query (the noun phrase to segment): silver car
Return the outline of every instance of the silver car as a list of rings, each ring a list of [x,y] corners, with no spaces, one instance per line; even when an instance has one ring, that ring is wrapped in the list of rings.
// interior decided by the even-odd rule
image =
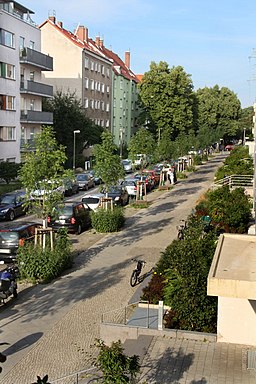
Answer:
[[[89,188],[93,188],[95,187],[95,183],[94,178],[91,174],[87,173],[83,173],[76,175],[76,179],[80,190],[88,190]]]

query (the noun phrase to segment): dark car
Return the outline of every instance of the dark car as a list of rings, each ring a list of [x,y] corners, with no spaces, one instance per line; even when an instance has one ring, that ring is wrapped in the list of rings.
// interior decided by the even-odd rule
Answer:
[[[0,196],[0,219],[11,220],[11,221],[15,219],[15,217],[17,217],[25,214],[27,209],[26,209],[25,205],[26,199],[26,195],[24,191],[18,191],[14,192],[11,192]]]
[[[49,227],[51,227],[55,230],[62,228],[66,228],[70,232],[74,233],[79,234],[85,229],[90,227],[91,223],[90,212],[90,208],[81,202],[66,202],[65,204],[55,208],[55,211],[53,215],[48,217],[48,223]]]
[[[151,178],[146,175],[136,174],[135,173],[134,178],[137,179],[138,181],[142,181],[145,182],[146,186],[146,191],[149,192],[154,188],[154,184]]]
[[[79,189],[84,190],[88,190],[89,188],[93,188],[95,187],[95,183],[94,178],[90,173],[82,173],[77,175],[76,174],[76,179],[79,186]]]
[[[72,180],[71,179],[68,179],[64,180],[64,189],[65,187],[64,195],[67,196],[73,196],[71,195],[75,194],[79,193],[79,185],[76,179]]]
[[[5,229],[0,229],[0,260],[6,261],[11,261],[15,260],[16,256],[19,246],[23,246],[26,241],[34,241],[34,237],[36,228],[41,226],[40,224],[34,223],[20,223],[15,226],[12,222],[12,226],[10,225],[4,228]]]
[[[95,171],[93,170],[89,170],[88,172],[94,179],[95,185],[100,185],[102,183],[102,179],[100,177],[96,176]]]
[[[118,186],[113,186],[109,188],[107,193],[109,198],[113,198],[112,199],[115,205],[123,206],[129,203],[129,195],[125,187],[124,187],[120,185]],[[106,196],[106,192],[104,189],[103,192]]]

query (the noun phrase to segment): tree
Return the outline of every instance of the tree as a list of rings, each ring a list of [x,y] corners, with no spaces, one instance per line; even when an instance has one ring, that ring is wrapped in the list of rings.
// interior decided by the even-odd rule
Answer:
[[[169,68],[167,63],[162,61],[158,64],[152,62],[150,66],[150,70],[144,74],[140,87],[140,96],[151,121],[156,127],[155,135],[157,138],[159,147],[162,143],[166,153],[168,150],[168,144],[181,134],[187,134],[195,129],[195,99],[193,91],[193,86],[190,75],[186,74],[182,66]]]
[[[0,162],[0,178],[4,180],[8,185],[12,179],[13,180],[18,176],[18,172],[20,165],[16,163],[8,162]]]
[[[131,378],[133,381],[140,369],[139,360],[139,356],[135,355],[128,357],[123,353],[123,349],[120,341],[111,343],[111,346],[107,346],[102,340],[97,340],[96,345],[100,350],[99,354],[97,358],[96,364],[100,369],[102,371],[105,384],[118,384],[129,383]]]
[[[153,155],[155,151],[155,141],[153,136],[151,132],[144,128],[140,128],[132,137],[129,143],[128,150],[129,154],[129,158],[133,161],[135,160],[137,154],[143,154],[148,158],[152,158]],[[141,162],[141,172],[144,166],[145,168],[145,162]]]
[[[94,153],[96,165],[94,167],[96,175],[100,177],[103,181],[105,185],[107,191],[110,186],[114,186],[118,184],[119,179],[124,177],[124,170],[120,160],[120,156],[118,154],[118,147],[114,144],[114,140],[112,134],[108,131],[104,131],[101,136],[102,143],[94,146],[93,155]]]
[[[64,164],[66,160],[65,150],[64,147],[58,144],[52,127],[45,127],[40,134],[35,136],[35,152],[27,152],[25,155],[25,160],[19,171],[19,177],[21,182],[26,191],[29,202],[34,191],[38,189],[45,191],[40,199],[35,198],[33,201],[33,209],[36,214],[43,219],[43,226],[47,227],[47,218],[55,206],[62,201],[63,195],[58,191],[58,187],[63,186],[63,178],[70,176],[70,172],[64,170]]]
[[[67,166],[71,167],[73,156],[73,132],[76,130],[80,130],[79,139],[77,142],[77,157],[76,164],[79,164],[79,161],[83,164],[81,160],[81,153],[85,147],[99,143],[103,128],[93,123],[90,119],[86,117],[85,111],[80,102],[76,97],[75,94],[67,93],[65,94],[60,91],[57,91],[53,98],[46,101],[44,105],[44,109],[53,112],[53,126],[58,143],[64,146],[67,158]]]
[[[219,88],[216,84],[212,89],[207,87],[197,90],[196,94],[198,110],[198,136],[201,146],[204,147],[215,142],[219,142],[221,138],[224,139],[224,142],[228,142],[234,138],[239,138],[239,126],[238,121],[240,117],[241,109],[240,101],[238,100],[236,95],[226,87]]]

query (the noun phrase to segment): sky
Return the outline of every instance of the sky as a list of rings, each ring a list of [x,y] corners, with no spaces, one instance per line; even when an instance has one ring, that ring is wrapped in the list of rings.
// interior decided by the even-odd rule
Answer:
[[[37,24],[42,24],[50,15],[55,15],[57,20],[63,22],[63,27],[73,33],[79,24],[87,27],[91,38],[99,36],[104,40],[104,45],[118,54],[120,58],[124,60],[124,51],[130,51],[131,59],[131,70],[136,74],[142,74],[149,71],[151,62],[167,61],[170,69],[174,66],[182,66],[187,74],[191,75],[192,82],[195,90],[205,87],[212,87],[216,84],[220,87],[227,87],[236,94],[243,108],[253,105],[256,99],[256,0],[106,0],[19,0],[18,2],[35,12],[32,18]]]

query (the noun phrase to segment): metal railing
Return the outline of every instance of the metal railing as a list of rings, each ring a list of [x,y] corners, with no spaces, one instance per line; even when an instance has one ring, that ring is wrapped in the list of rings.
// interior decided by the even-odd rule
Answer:
[[[253,188],[253,175],[230,175],[232,176],[227,176],[222,179],[219,180],[214,182],[213,187],[214,188],[215,188],[227,185],[231,189],[240,187],[245,188]]]
[[[87,369],[72,373],[61,377],[55,380],[51,380],[51,384],[83,384],[98,383],[102,382],[102,378],[100,373],[97,368],[98,367],[93,367]]]
[[[106,324],[118,324],[127,325],[131,317],[135,311],[138,307],[139,304],[146,304],[147,306],[148,322],[147,322],[149,326],[149,302],[147,301],[139,301],[127,305],[127,306],[116,309],[103,313],[101,318],[101,322]]]

